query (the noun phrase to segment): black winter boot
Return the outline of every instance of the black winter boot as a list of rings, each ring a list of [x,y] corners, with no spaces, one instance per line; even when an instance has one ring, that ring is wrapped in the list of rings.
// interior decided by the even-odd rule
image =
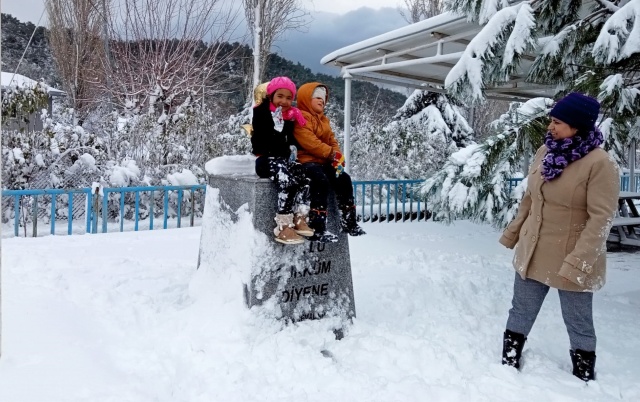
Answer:
[[[512,366],[519,370],[521,356],[524,345],[527,338],[522,334],[506,330],[504,333],[503,343],[502,360],[502,364]]]
[[[323,210],[311,209],[309,213],[309,225],[314,231],[313,236],[306,238],[310,241],[317,241],[322,243],[337,242],[339,237],[326,229],[327,212]]]
[[[359,236],[367,234],[357,223],[355,205],[350,205],[352,206],[341,207],[341,218],[340,222],[341,226],[341,230],[351,236]]]
[[[577,377],[586,382],[590,380],[595,380],[595,369],[596,355],[594,351],[590,352],[579,349],[574,350],[576,351],[570,350],[570,354],[573,366],[573,370],[572,374]]]

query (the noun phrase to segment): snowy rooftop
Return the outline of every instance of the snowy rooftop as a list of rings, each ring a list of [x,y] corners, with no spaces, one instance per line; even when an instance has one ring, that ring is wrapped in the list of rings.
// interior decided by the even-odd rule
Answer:
[[[23,75],[6,72],[1,72],[1,88],[3,89],[8,87],[11,85],[16,85],[20,87],[32,87],[36,85],[37,81],[27,77]],[[66,95],[65,92],[49,86],[45,86],[47,87],[47,92],[52,96],[62,96]]]
[[[476,23],[468,22],[464,17],[449,12],[379,35],[337,50],[320,59],[322,64],[331,64],[341,67],[343,75],[346,71],[357,79],[421,89],[428,84],[443,86],[448,73],[459,60],[470,41],[479,33],[482,27]],[[553,88],[524,82],[524,78],[534,59],[534,56],[525,56],[518,71],[512,77],[508,84],[497,87],[489,87],[486,91],[488,98],[513,99],[524,99],[553,96]]]

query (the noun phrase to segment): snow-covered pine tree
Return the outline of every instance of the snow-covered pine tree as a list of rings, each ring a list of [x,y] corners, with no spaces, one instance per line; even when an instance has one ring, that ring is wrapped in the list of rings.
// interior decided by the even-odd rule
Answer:
[[[535,55],[535,59],[525,81],[555,86],[557,98],[570,91],[577,90],[598,98],[602,105],[601,128],[607,137],[605,147],[621,162],[626,160],[625,149],[630,139],[639,134],[640,99],[640,0],[597,1],[567,0],[531,0],[514,3],[501,0],[448,0],[448,9],[466,16],[485,27],[469,44],[460,60],[451,70],[445,81],[445,87],[452,98],[484,101],[484,87],[505,83],[518,67],[523,54]],[[514,209],[505,179],[520,171],[518,164],[524,159],[522,144],[528,142],[534,152],[546,130],[545,113],[540,106],[539,111],[522,120],[511,128],[502,124],[504,117],[495,124],[499,134],[482,144],[452,155],[446,166],[429,180],[424,188],[437,216],[446,221],[456,218],[467,218],[501,227],[507,223]],[[517,201],[520,193],[516,191],[513,195]]]
[[[514,216],[517,204],[522,195],[520,191],[510,192],[506,184],[508,179],[514,176],[515,172],[520,171],[523,155],[529,150],[538,148],[543,142],[544,128],[546,124],[546,116],[553,101],[547,98],[537,98],[524,103],[512,103],[509,111],[493,123],[493,128],[498,134],[491,137],[481,144],[472,144],[452,154],[443,168],[428,179],[422,189],[426,197],[428,207],[434,215],[435,219],[448,223],[457,218],[465,218],[473,221],[490,223],[497,227],[503,227]]]
[[[535,54],[535,60],[525,79],[528,82],[557,86],[559,96],[572,90],[578,90],[598,98],[602,104],[603,120],[613,118],[608,128],[611,139],[619,139],[627,143],[629,129],[640,115],[640,15],[640,0],[589,1],[579,0],[531,0],[514,3],[501,0],[448,0],[447,9],[467,15],[468,19],[485,26],[468,45],[462,57],[446,77],[445,86],[449,93],[457,99],[484,100],[483,87],[506,82],[518,67],[523,54]],[[623,149],[625,144],[613,144],[609,141],[609,149]]]
[[[390,123],[383,128],[381,137],[376,141],[377,153],[381,155],[379,177],[385,179],[411,179],[427,177],[443,166],[448,156],[459,149],[473,143],[473,137],[472,130],[457,105],[449,100],[446,95],[424,90],[416,90],[407,99],[405,103],[397,112]]]

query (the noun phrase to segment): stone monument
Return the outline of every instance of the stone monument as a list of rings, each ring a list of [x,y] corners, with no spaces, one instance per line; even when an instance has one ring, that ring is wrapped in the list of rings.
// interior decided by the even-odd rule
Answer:
[[[250,272],[243,284],[244,289],[238,289],[239,295],[243,292],[246,305],[250,308],[256,306],[272,308],[275,318],[291,322],[328,317],[338,317],[343,324],[355,316],[355,309],[348,239],[346,234],[340,232],[338,210],[334,193],[330,194],[328,229],[339,236],[339,242],[324,244],[312,241],[297,245],[284,245],[273,240],[274,234],[277,194],[274,184],[268,179],[261,179],[254,175],[236,175],[212,174],[208,166],[209,173],[205,211],[214,204],[209,193],[215,192],[219,198],[216,213],[231,214],[231,222],[237,222],[237,212],[246,204],[256,236],[261,236],[261,246],[250,248]],[[200,244],[200,257],[215,242],[213,238]],[[206,225],[215,224],[202,220],[203,233],[208,230]],[[342,328],[336,328],[338,337]]]

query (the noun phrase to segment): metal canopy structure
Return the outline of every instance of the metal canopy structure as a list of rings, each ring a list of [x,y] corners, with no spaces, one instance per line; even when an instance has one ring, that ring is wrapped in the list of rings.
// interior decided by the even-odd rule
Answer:
[[[465,17],[448,12],[354,44],[332,52],[321,59],[321,64],[341,66],[343,77],[350,76],[355,79],[426,90],[429,85],[444,87],[445,78],[460,58],[471,40],[481,31],[482,26],[467,21]],[[525,78],[535,58],[533,55],[524,55],[518,70],[510,78],[509,82],[499,86],[487,87],[486,92],[488,98],[508,100],[524,100],[542,96],[551,97],[555,92],[553,87],[525,82]],[[445,90],[428,87],[435,92]]]
[[[467,21],[466,17],[447,12],[419,22],[364,40],[337,50],[323,57],[320,62],[325,65],[334,65],[341,68],[341,75],[345,80],[344,137],[344,150],[346,169],[350,166],[351,79],[444,93],[445,78],[462,56],[468,45],[483,28],[479,24]],[[535,54],[529,54],[522,57],[518,68],[506,83],[496,86],[485,87],[486,98],[510,101],[524,101],[537,97],[553,97],[556,92],[555,86],[527,83],[525,79],[535,59]],[[634,139],[630,144],[629,155],[631,191],[636,191],[634,177],[636,163],[635,158],[636,143]],[[593,0],[584,0],[583,11],[588,5]]]
[[[483,29],[480,25],[467,21],[465,17],[448,12],[377,36],[337,50],[323,57],[320,63],[340,67],[342,76],[345,80],[345,119],[344,132],[345,138],[344,153],[348,169],[350,160],[350,131],[351,109],[351,79],[418,89],[427,89],[433,92],[444,92],[444,83],[447,75],[458,61],[469,43]],[[530,99],[536,97],[552,97],[555,91],[553,87],[527,83],[525,79],[535,57],[524,55],[519,68],[505,85],[485,88],[487,98],[511,101]]]

